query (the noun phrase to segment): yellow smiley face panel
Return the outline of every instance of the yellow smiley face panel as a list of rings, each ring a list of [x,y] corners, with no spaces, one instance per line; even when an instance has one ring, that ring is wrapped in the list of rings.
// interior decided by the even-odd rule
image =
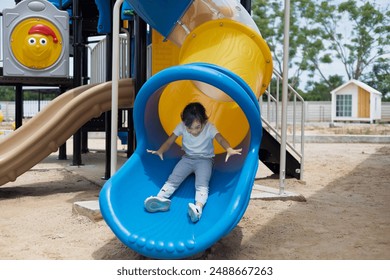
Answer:
[[[13,55],[18,62],[24,66],[31,69],[44,69],[49,67],[56,63],[61,56],[63,46],[63,42],[61,34],[57,27],[49,21],[42,18],[28,18],[16,25],[11,34],[11,50]]]

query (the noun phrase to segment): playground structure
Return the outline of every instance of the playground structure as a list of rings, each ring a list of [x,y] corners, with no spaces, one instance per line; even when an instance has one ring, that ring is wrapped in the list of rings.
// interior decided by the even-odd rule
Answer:
[[[23,86],[49,86],[58,87],[59,92],[63,93],[71,89],[88,83],[88,50],[93,42],[89,39],[93,36],[105,35],[109,39],[111,30],[111,14],[106,12],[110,9],[110,1],[102,0],[96,1],[90,0],[86,1],[72,0],[53,0],[49,1],[39,0],[27,0],[23,1],[15,0],[17,6],[2,10],[2,27],[3,41],[11,44],[2,44],[3,52],[3,65],[0,69],[0,85],[15,85],[16,104],[15,121],[16,128],[21,128],[23,116]],[[73,165],[82,165],[81,153],[88,152],[88,131],[105,131],[105,124],[109,121],[110,113],[103,113],[102,115],[89,121],[85,124],[80,124],[79,128],[75,133],[73,139]],[[14,37],[20,41],[28,42],[26,36],[30,36],[31,42],[37,40],[35,65],[30,65],[31,59],[27,54],[28,52],[23,53],[23,48],[12,47],[12,41]],[[60,145],[59,150],[59,159],[67,159],[66,145]],[[42,64],[42,55],[48,55],[48,51],[52,56],[47,59],[53,61],[48,64]],[[42,52],[43,47],[40,43],[41,39],[53,48]],[[111,64],[109,55],[110,49],[107,50],[103,55],[107,65]],[[73,66],[73,75],[69,75],[69,64]],[[103,177],[109,178],[109,165]],[[109,75],[99,83],[111,80]],[[121,130],[133,130],[130,128],[121,128]],[[39,48],[42,53],[37,53]],[[61,46],[61,50],[55,48]],[[74,63],[69,63],[73,59]]]
[[[69,76],[69,14],[65,11],[60,11],[48,2],[34,1],[24,1],[12,9],[5,9],[3,12],[3,40],[11,42],[9,47],[3,48],[4,56],[4,76],[65,77]],[[32,12],[34,16],[31,16]]]
[[[51,104],[38,113],[33,119],[11,134],[0,144],[1,164],[1,169],[0,186],[9,181],[15,181],[17,177],[45,158],[53,152],[57,151],[58,147],[68,139],[84,124],[89,120],[100,115],[111,108],[111,82],[95,85],[86,85],[70,90],[53,100]],[[128,108],[132,107],[133,83],[132,79],[125,79],[120,81],[120,95],[119,104],[121,108]]]
[[[127,72],[134,73],[135,79],[119,81],[119,98],[118,107],[132,108],[134,95],[134,123],[137,134],[137,149],[128,161],[106,184],[101,192],[100,201],[102,213],[107,223],[122,242],[139,253],[154,258],[184,258],[206,249],[232,230],[242,217],[249,202],[249,198],[260,156],[266,151],[268,159],[278,146],[274,143],[269,144],[272,149],[260,145],[262,136],[270,137],[269,133],[262,128],[258,99],[267,89],[272,73],[272,60],[268,48],[246,10],[234,1],[179,1],[170,1],[164,8],[164,12],[140,2],[128,0],[123,6],[130,4],[136,13],[134,28],[139,37],[134,61],[127,64],[135,67]],[[173,205],[169,213],[158,213],[154,215],[145,212],[142,205],[144,198],[155,193],[162,184],[181,154],[179,141],[162,163],[146,154],[146,148],[155,148],[161,144],[179,120],[179,113],[184,105],[191,100],[198,100],[205,104],[211,119],[232,144],[244,148],[243,156],[229,161],[229,165],[223,164],[221,147],[216,147],[216,169],[212,179],[209,206],[205,208],[205,218],[195,226],[187,220],[185,208],[193,195],[193,178],[188,179],[172,200]],[[89,120],[110,109],[111,88],[115,91],[116,78],[112,83],[81,86],[80,67],[76,66],[72,82],[74,89],[63,94],[28,123],[17,130],[0,143],[0,185],[13,180],[59,147],[72,135],[77,139],[78,129]],[[168,39],[181,48],[179,56],[170,61],[179,61],[180,65],[156,72],[146,83],[145,51],[146,25],[141,18],[162,35],[154,34],[154,40]],[[97,1],[100,13],[98,29],[108,32],[107,1]],[[53,1],[58,8],[66,9],[73,4],[73,17],[77,1]],[[54,66],[45,64],[42,69],[25,66],[29,77]],[[73,19],[72,40],[77,42],[77,16]],[[75,61],[80,52],[80,45],[74,43],[73,56]],[[106,76],[110,76],[110,59],[108,59]],[[159,68],[164,69],[173,64],[166,63]],[[48,79],[39,73],[43,83]],[[129,147],[132,143],[132,136],[129,132]],[[25,0],[25,4],[41,1]],[[61,38],[56,34],[48,38],[54,41],[54,37]],[[177,231],[177,222],[183,230]],[[68,84],[68,77],[63,77]]]

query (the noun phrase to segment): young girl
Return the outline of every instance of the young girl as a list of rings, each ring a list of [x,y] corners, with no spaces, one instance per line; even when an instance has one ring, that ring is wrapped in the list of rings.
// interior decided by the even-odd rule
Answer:
[[[182,135],[182,148],[185,153],[174,169],[170,176],[157,195],[147,198],[144,203],[146,210],[150,212],[165,211],[169,210],[171,201],[169,199],[183,181],[191,174],[195,173],[195,187],[196,191],[195,198],[195,203],[189,203],[188,208],[188,213],[192,222],[197,222],[200,218],[202,214],[202,210],[208,198],[209,187],[209,183],[212,172],[214,152],[213,139],[215,138],[220,145],[227,151],[225,162],[233,155],[241,154],[242,149],[233,149],[228,142],[218,131],[213,124],[209,123],[206,111],[202,104],[195,102],[187,105],[184,109],[181,115],[182,122],[177,125],[173,132],[157,151],[151,150],[147,150],[147,152],[157,155],[163,160],[163,155],[171,146],[180,135]]]

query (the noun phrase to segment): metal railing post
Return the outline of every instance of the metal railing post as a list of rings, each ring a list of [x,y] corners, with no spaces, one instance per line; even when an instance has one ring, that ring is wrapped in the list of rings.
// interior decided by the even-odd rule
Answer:
[[[288,83],[288,76],[289,44],[289,35],[290,13],[290,0],[285,0],[284,15],[284,39],[283,62],[283,71],[282,94],[282,102],[281,139],[280,164],[280,169],[279,187],[280,185],[279,193],[280,195],[284,194],[285,190],[286,164],[286,148],[287,126],[287,121]]]
[[[119,81],[119,43],[120,7],[124,0],[116,0],[113,11],[113,37],[112,60],[112,88],[111,125],[111,148],[110,171],[112,177],[117,169],[117,145],[118,123],[118,103]]]

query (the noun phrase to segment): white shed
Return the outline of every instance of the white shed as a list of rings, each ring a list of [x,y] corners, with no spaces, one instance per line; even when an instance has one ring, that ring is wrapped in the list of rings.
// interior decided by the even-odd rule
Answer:
[[[332,109],[332,122],[337,121],[353,121],[368,122],[372,123],[376,120],[381,120],[381,100],[382,94],[373,88],[362,82],[353,79],[331,91]]]

